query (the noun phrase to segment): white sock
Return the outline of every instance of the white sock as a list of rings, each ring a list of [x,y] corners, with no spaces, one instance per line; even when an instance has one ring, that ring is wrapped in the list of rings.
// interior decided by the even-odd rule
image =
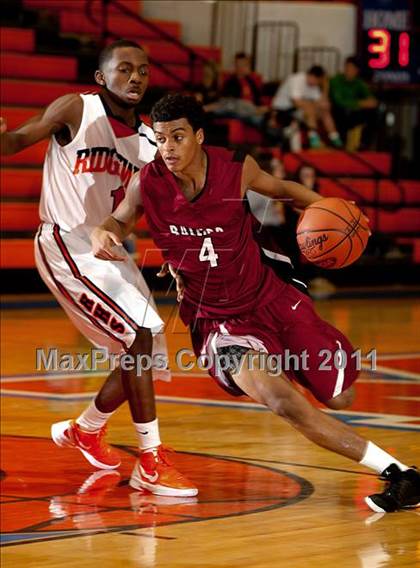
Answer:
[[[155,420],[145,423],[133,423],[138,436],[140,450],[144,450],[156,447],[161,444],[160,436],[159,432],[158,419],[156,418]]]
[[[329,133],[329,138],[332,140],[339,139],[340,137],[338,132],[336,131]]]
[[[114,412],[108,413],[104,413],[98,410],[96,406],[94,400],[82,413],[76,420],[76,422],[82,430],[89,432],[95,432],[101,429],[112,415]]]
[[[369,441],[363,458],[359,463],[369,468],[374,470],[379,473],[381,473],[386,469],[394,462],[402,471],[404,471],[410,468],[403,464],[384,451],[373,443]]]

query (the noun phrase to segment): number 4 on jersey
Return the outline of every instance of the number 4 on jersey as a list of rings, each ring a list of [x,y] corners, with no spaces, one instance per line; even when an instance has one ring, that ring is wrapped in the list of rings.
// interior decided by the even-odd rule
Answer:
[[[214,249],[212,241],[210,237],[206,237],[203,241],[199,256],[199,260],[203,262],[205,261],[209,261],[211,267],[215,267],[219,264],[217,263],[218,255]]]

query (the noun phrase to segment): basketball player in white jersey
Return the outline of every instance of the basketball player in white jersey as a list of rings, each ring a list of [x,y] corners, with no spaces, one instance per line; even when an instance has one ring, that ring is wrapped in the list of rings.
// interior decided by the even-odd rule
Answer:
[[[12,155],[48,137],[50,141],[44,164],[40,212],[41,223],[35,242],[35,260],[40,275],[78,329],[95,345],[106,349],[109,353],[152,356],[152,342],[160,338],[160,353],[166,354],[163,334],[157,335],[163,326],[147,286],[134,262],[121,246],[119,256],[124,262],[104,262],[94,257],[91,251],[90,231],[113,212],[125,195],[131,178],[143,165],[153,159],[157,148],[152,130],[138,119],[135,108],[141,100],[149,81],[149,67],[146,53],[135,42],[120,40],[108,45],[101,53],[95,79],[101,90],[96,94],[68,94],[54,101],[40,114],[9,133],[5,121],[0,119],[1,154]],[[54,424],[51,431],[53,440],[57,445],[78,448],[93,466],[103,469],[114,469],[120,465],[120,456],[104,440],[106,423],[116,409],[127,399],[138,438],[140,451],[139,460],[141,476],[137,485],[156,494],[188,496],[197,494],[197,488],[178,472],[168,460],[160,440],[151,370],[143,370],[139,377],[135,368],[128,370],[117,368],[109,376],[94,400],[76,420],[68,420]]]

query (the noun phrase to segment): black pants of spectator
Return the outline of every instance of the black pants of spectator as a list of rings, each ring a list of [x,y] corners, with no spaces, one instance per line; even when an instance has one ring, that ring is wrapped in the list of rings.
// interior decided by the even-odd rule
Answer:
[[[362,136],[362,145],[365,147],[369,147],[372,145],[373,139],[377,124],[378,117],[378,113],[376,109],[370,109],[350,110],[335,106],[333,109],[333,117],[342,140],[346,141],[347,132],[358,125],[364,125],[364,128]]]

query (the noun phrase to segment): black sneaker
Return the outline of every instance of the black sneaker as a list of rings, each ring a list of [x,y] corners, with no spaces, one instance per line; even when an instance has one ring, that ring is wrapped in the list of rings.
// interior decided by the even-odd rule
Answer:
[[[413,508],[420,505],[420,474],[416,469],[412,468],[402,472],[396,464],[391,464],[387,469],[382,472],[381,476],[386,482],[385,490],[381,493],[373,494],[365,498],[365,502],[373,511],[381,513],[392,512],[406,508]]]

